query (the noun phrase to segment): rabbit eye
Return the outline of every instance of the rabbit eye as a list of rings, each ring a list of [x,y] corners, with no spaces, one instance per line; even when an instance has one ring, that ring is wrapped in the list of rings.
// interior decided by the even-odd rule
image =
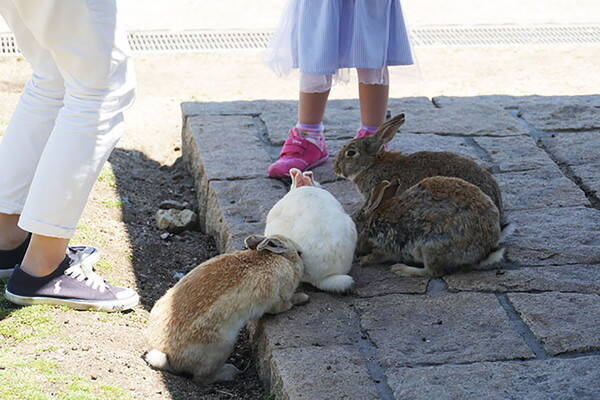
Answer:
[[[354,150],[349,150],[346,152],[346,156],[351,157],[355,156],[358,153]]]

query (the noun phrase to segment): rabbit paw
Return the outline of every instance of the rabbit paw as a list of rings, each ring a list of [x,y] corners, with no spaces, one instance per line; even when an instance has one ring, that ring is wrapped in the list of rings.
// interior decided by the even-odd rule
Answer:
[[[293,305],[291,301],[286,301],[288,302],[281,302],[273,305],[267,312],[269,314],[275,315],[289,310],[293,307]]]
[[[390,271],[400,276],[407,277],[420,277],[429,276],[427,269],[423,268],[415,267],[400,263],[398,263],[391,266]]]
[[[370,253],[360,258],[359,262],[361,267],[366,267],[371,266],[378,263],[379,259],[380,259],[379,255],[378,255],[374,253]]]
[[[302,292],[298,292],[293,295],[291,299],[291,303],[295,306],[307,304],[308,303],[310,299],[308,295]]]

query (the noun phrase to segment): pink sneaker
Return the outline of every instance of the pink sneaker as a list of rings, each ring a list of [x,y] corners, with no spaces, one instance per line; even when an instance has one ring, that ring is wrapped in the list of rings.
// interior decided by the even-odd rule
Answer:
[[[322,136],[319,137],[315,135],[310,138],[304,131],[300,131],[297,127],[292,127],[288,135],[288,139],[285,142],[281,150],[279,159],[268,167],[268,176],[275,178],[290,176],[288,171],[292,168],[296,168],[302,171],[309,170],[326,162],[328,158],[328,149],[325,140]]]
[[[367,137],[374,135],[375,132],[374,131],[370,131],[367,129],[363,128],[359,128],[356,135],[355,134],[355,139]],[[389,152],[389,148],[388,144],[385,144],[384,146],[384,150]]]

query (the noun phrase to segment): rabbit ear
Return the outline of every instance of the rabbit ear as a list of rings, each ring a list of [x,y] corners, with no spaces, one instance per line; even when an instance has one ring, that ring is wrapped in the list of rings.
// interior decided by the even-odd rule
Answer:
[[[401,125],[403,125],[405,121],[405,115],[402,113],[397,115],[390,119],[380,126],[374,135],[376,137],[383,143],[388,143],[393,139]]]
[[[392,183],[386,180],[383,180],[377,184],[371,195],[368,200],[364,210],[368,214],[369,214],[379,207],[382,202],[391,198],[394,196],[398,187],[398,183],[396,182]]]
[[[259,243],[255,250],[259,251],[266,250],[277,254],[281,254],[285,253],[289,250],[287,245],[282,241],[276,238],[271,237],[267,237]]]
[[[266,238],[262,235],[258,235],[254,234],[256,235],[251,235],[246,238],[244,242],[245,242],[245,247],[248,249],[252,250],[256,250],[258,245]]]

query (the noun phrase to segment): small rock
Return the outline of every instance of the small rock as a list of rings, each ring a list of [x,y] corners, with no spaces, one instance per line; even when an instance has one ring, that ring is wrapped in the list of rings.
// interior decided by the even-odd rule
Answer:
[[[164,240],[168,239],[171,234],[167,232],[165,232],[161,234],[160,237],[160,238]]]
[[[173,209],[181,210],[185,209],[190,205],[186,202],[182,202],[170,199],[162,201],[159,205],[159,208],[162,209],[166,210]]]
[[[185,276],[185,274],[181,272],[175,272],[173,273],[173,277],[175,280],[179,280]]]
[[[197,214],[189,209],[180,210],[174,209],[168,210],[158,210],[155,217],[158,228],[165,230],[171,233],[179,233],[189,229],[195,226],[197,219]]]

